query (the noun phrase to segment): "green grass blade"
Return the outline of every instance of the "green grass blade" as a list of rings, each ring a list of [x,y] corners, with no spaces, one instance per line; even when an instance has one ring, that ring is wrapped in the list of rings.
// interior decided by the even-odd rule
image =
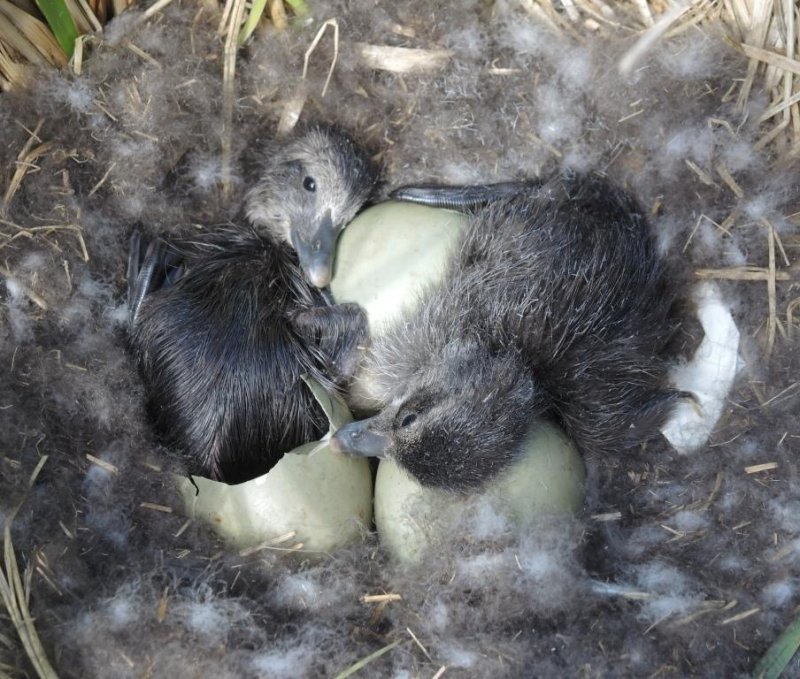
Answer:
[[[44,16],[56,39],[66,54],[70,59],[74,51],[75,40],[78,36],[77,29],[64,0],[36,0],[37,5]]]
[[[300,17],[305,16],[309,14],[309,10],[308,6],[304,0],[286,0],[287,4],[291,7],[294,12],[296,16]]]
[[[346,679],[357,672],[368,664],[391,650],[400,644],[404,640],[400,639],[393,642],[357,662],[337,675],[335,679]]]
[[[253,0],[250,12],[245,23],[240,32],[238,38],[238,44],[241,45],[248,39],[255,29],[264,11],[267,0]]]
[[[766,652],[754,669],[753,676],[758,679],[777,679],[790,662],[800,646],[800,617],[797,617],[784,631]]]

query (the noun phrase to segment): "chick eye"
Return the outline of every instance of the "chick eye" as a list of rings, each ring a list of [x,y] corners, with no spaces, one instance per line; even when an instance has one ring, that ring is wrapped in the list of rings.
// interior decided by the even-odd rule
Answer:
[[[403,428],[409,426],[414,423],[417,419],[417,413],[409,413],[401,420],[400,427]]]
[[[316,188],[316,183],[314,179],[310,176],[306,176],[303,181],[303,188],[307,191],[311,192],[315,192]]]

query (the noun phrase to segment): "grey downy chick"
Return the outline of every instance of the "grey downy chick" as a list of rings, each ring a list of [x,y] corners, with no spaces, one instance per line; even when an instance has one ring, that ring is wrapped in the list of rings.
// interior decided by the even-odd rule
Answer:
[[[652,436],[681,394],[666,387],[666,362],[660,353],[673,328],[671,316],[675,295],[641,209],[631,197],[599,178],[557,179],[495,202],[489,193],[471,192],[463,204],[486,204],[474,214],[441,284],[429,290],[414,314],[374,341],[365,366],[376,378],[382,410],[372,418],[344,426],[333,438],[334,447],[351,454],[393,458],[426,485],[458,490],[478,488],[514,461],[537,416],[558,419],[584,454],[597,455],[629,448]],[[435,201],[436,188],[422,191],[427,203]],[[458,191],[443,191],[450,206]]]
[[[270,234],[274,239],[290,243],[297,253],[300,265],[311,283],[321,288],[330,282],[336,242],[341,231],[352,219],[371,194],[376,180],[376,171],[368,156],[351,138],[335,128],[315,126],[289,143],[278,143],[267,153],[261,180],[247,193],[246,212],[249,219],[258,229]]]
[[[216,228],[192,240],[169,242],[159,239],[146,244],[139,233],[133,235],[129,263],[130,344],[146,387],[149,412],[161,441],[187,458],[190,472],[235,484],[267,472],[285,452],[326,432],[328,421],[300,377],[309,375],[330,389],[339,388],[349,379],[357,363],[358,345],[367,336],[363,311],[355,305],[333,305],[327,293],[309,282],[286,238],[301,239],[327,229],[330,242],[368,197],[377,176],[362,151],[335,129],[312,128],[311,132],[283,143],[267,164],[264,175],[249,199],[250,210],[257,210],[261,220],[272,214],[279,223],[257,226]]]

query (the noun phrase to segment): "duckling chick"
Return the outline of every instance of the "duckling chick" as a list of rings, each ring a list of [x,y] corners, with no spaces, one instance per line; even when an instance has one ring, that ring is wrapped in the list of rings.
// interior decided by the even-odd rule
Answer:
[[[258,225],[215,229],[199,238],[180,242],[153,241],[147,245],[139,233],[133,235],[129,263],[129,341],[146,387],[149,411],[162,441],[188,458],[191,472],[235,484],[267,472],[286,451],[324,434],[328,421],[301,378],[307,374],[331,390],[344,385],[357,365],[358,348],[367,335],[364,313],[356,304],[333,305],[328,294],[307,280],[323,283],[328,254],[305,240],[309,234],[332,245],[345,220],[351,218],[370,193],[376,176],[362,151],[336,130],[314,128],[305,135],[285,143],[268,162],[264,177],[248,198],[248,208]],[[287,240],[311,244],[306,250],[305,274]]]
[[[301,268],[312,284],[322,289],[330,282],[336,241],[342,229],[349,223],[371,194],[376,181],[376,170],[366,153],[347,135],[333,127],[314,126],[288,143],[276,143],[268,154],[260,181],[249,191],[246,201],[246,212],[249,219],[258,229],[270,234],[274,239],[290,243],[297,254]]]
[[[455,490],[475,489],[513,463],[536,417],[557,418],[585,455],[596,455],[626,449],[652,436],[681,394],[665,387],[666,365],[660,352],[672,328],[670,314],[674,299],[665,266],[657,252],[642,211],[631,197],[598,178],[553,179],[530,192],[494,202],[475,212],[441,284],[430,290],[412,315],[375,340],[365,363],[378,385],[374,395],[383,407],[375,417],[342,427],[333,438],[333,447],[348,454],[394,458],[423,484]]]

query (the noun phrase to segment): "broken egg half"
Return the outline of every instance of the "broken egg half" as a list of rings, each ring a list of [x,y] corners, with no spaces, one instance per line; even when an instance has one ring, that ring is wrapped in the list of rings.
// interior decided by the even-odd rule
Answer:
[[[318,383],[307,378],[306,383],[323,409],[330,423],[329,434],[320,441],[303,445],[285,454],[268,473],[246,482],[232,485],[199,477],[174,477],[188,516],[206,523],[236,548],[243,550],[262,548],[306,553],[330,551],[338,547],[361,539],[369,530],[372,517],[372,477],[368,460],[345,457],[332,451],[327,442],[331,434],[342,425],[352,420],[348,409],[339,396],[330,394]]]
[[[368,461],[339,455],[330,450],[327,440],[336,429],[352,419],[346,405],[314,382],[306,382],[330,420],[330,432],[322,441],[307,444],[285,454],[268,473],[244,483],[232,485],[200,477],[174,477],[188,516],[208,524],[234,547],[242,550],[271,549],[311,552],[326,552],[359,539],[369,530],[372,519],[372,477]],[[458,213],[399,202],[389,202],[370,208],[352,222],[339,239],[336,267],[340,273],[332,279],[331,288],[338,301],[357,301],[367,309],[371,333],[375,333],[400,314],[427,282],[435,282],[442,277],[444,264],[466,221],[466,217]]]

